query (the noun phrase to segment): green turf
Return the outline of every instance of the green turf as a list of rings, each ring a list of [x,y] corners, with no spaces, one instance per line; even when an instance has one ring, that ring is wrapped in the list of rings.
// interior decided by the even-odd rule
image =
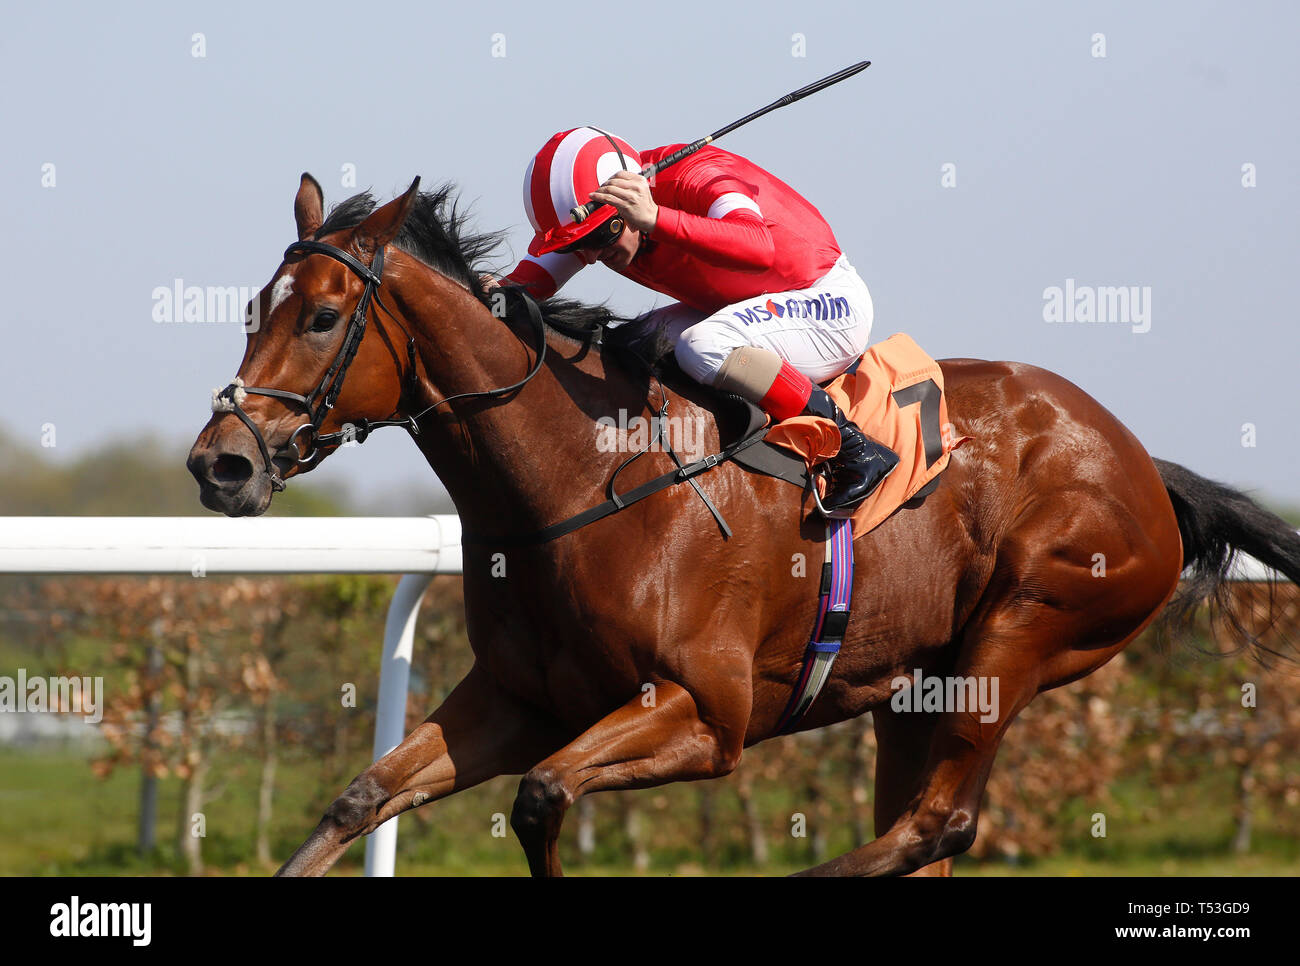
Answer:
[[[158,848],[147,858],[135,854],[140,772],[122,768],[103,781],[92,774],[85,751],[46,747],[36,750],[0,749],[0,875],[168,875],[182,871],[174,852],[181,782],[170,777],[159,784]],[[958,875],[1208,876],[1300,874],[1300,843],[1269,831],[1267,816],[1260,816],[1252,852],[1236,856],[1230,849],[1231,823],[1221,784],[1211,775],[1175,796],[1161,795],[1137,778],[1118,784],[1105,840],[1079,835],[1053,856],[1016,863],[958,858]],[[516,789],[516,779],[502,778],[401,818],[397,872],[404,875],[524,875],[527,869],[513,834],[498,835]],[[772,841],[773,860],[755,869],[732,841],[713,862],[705,862],[693,833],[693,806],[699,785],[635,792],[658,841],[647,875],[772,875],[788,873],[811,864],[807,841]],[[228,756],[213,762],[219,793],[204,809],[208,829],[202,846],[209,874],[262,875],[270,871],[253,860],[257,765],[251,756]],[[281,860],[307,835],[335,788],[326,787],[319,762],[302,760],[281,764],[272,837],[272,853]],[[569,875],[636,875],[624,858],[621,825],[614,820],[615,796],[597,796],[608,833],[590,862],[582,862],[576,854],[574,821],[570,819],[561,848]],[[363,846],[355,844],[337,870],[341,874],[360,874]],[[788,806],[779,787],[766,790],[761,807],[779,814]],[[845,828],[828,835],[827,850],[832,854],[850,846]],[[721,828],[739,815],[721,795],[715,820]],[[679,814],[678,827],[665,824]]]

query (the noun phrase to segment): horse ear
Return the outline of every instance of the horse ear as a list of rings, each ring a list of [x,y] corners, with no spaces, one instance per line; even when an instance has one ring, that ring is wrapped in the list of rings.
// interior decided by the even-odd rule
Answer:
[[[305,239],[319,228],[323,221],[323,192],[318,182],[308,173],[304,172],[301,177],[300,185],[295,199],[294,210],[299,240]]]
[[[405,194],[397,198],[374,211],[357,228],[354,235],[354,244],[359,251],[366,254],[372,254],[390,242],[397,235],[417,200],[420,179],[417,175]]]

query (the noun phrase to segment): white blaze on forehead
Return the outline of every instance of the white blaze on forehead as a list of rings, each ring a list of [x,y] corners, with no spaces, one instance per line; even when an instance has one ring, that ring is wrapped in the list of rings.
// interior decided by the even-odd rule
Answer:
[[[279,305],[283,303],[292,292],[293,288],[294,277],[290,274],[285,273],[275,284],[272,290],[271,296],[270,311],[273,314]]]

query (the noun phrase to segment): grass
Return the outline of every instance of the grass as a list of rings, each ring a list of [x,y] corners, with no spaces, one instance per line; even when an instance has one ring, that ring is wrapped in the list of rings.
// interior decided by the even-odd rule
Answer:
[[[49,747],[38,750],[0,748],[0,875],[168,875],[180,872],[175,843],[181,785],[175,778],[159,783],[158,847],[145,858],[135,852],[140,777],[138,770],[120,769],[103,781],[92,774],[85,751]],[[1239,856],[1230,851],[1231,821],[1222,793],[1212,776],[1174,796],[1164,796],[1135,777],[1115,787],[1116,808],[1105,839],[1079,838],[1051,857],[1014,864],[958,857],[958,875],[1143,876],[1300,875],[1300,843],[1272,830],[1261,815],[1252,852]],[[523,856],[504,821],[514,796],[517,780],[503,777],[401,818],[397,868],[402,875],[511,876],[527,874]],[[778,875],[811,865],[806,841],[772,842],[773,861],[761,869],[752,866],[734,843],[721,845],[719,862],[706,866],[695,833],[693,809],[699,785],[632,793],[656,842],[648,875]],[[210,874],[263,875],[270,871],[253,860],[257,762],[251,756],[228,755],[213,763],[221,793],[206,805],[203,853]],[[345,782],[324,779],[320,762],[304,759],[280,765],[271,852],[285,858],[314,826],[325,804]],[[630,875],[614,796],[597,796],[602,823],[611,830],[590,862],[579,861],[572,816],[561,844],[567,872],[577,875]],[[361,874],[363,845],[354,844],[337,870],[339,874]],[[787,814],[781,789],[773,789],[762,805],[766,813]],[[847,829],[837,829],[827,842],[830,855],[849,847]],[[729,807],[716,809],[720,829],[735,818]]]

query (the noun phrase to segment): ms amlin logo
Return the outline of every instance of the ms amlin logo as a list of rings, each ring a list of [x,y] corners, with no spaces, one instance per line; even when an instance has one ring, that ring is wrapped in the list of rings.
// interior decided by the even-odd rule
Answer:
[[[790,298],[779,301],[769,298],[765,302],[732,313],[744,324],[750,324],[788,316],[792,318],[812,318],[822,320],[832,320],[848,317],[851,313],[847,298],[821,293],[812,298]]]

